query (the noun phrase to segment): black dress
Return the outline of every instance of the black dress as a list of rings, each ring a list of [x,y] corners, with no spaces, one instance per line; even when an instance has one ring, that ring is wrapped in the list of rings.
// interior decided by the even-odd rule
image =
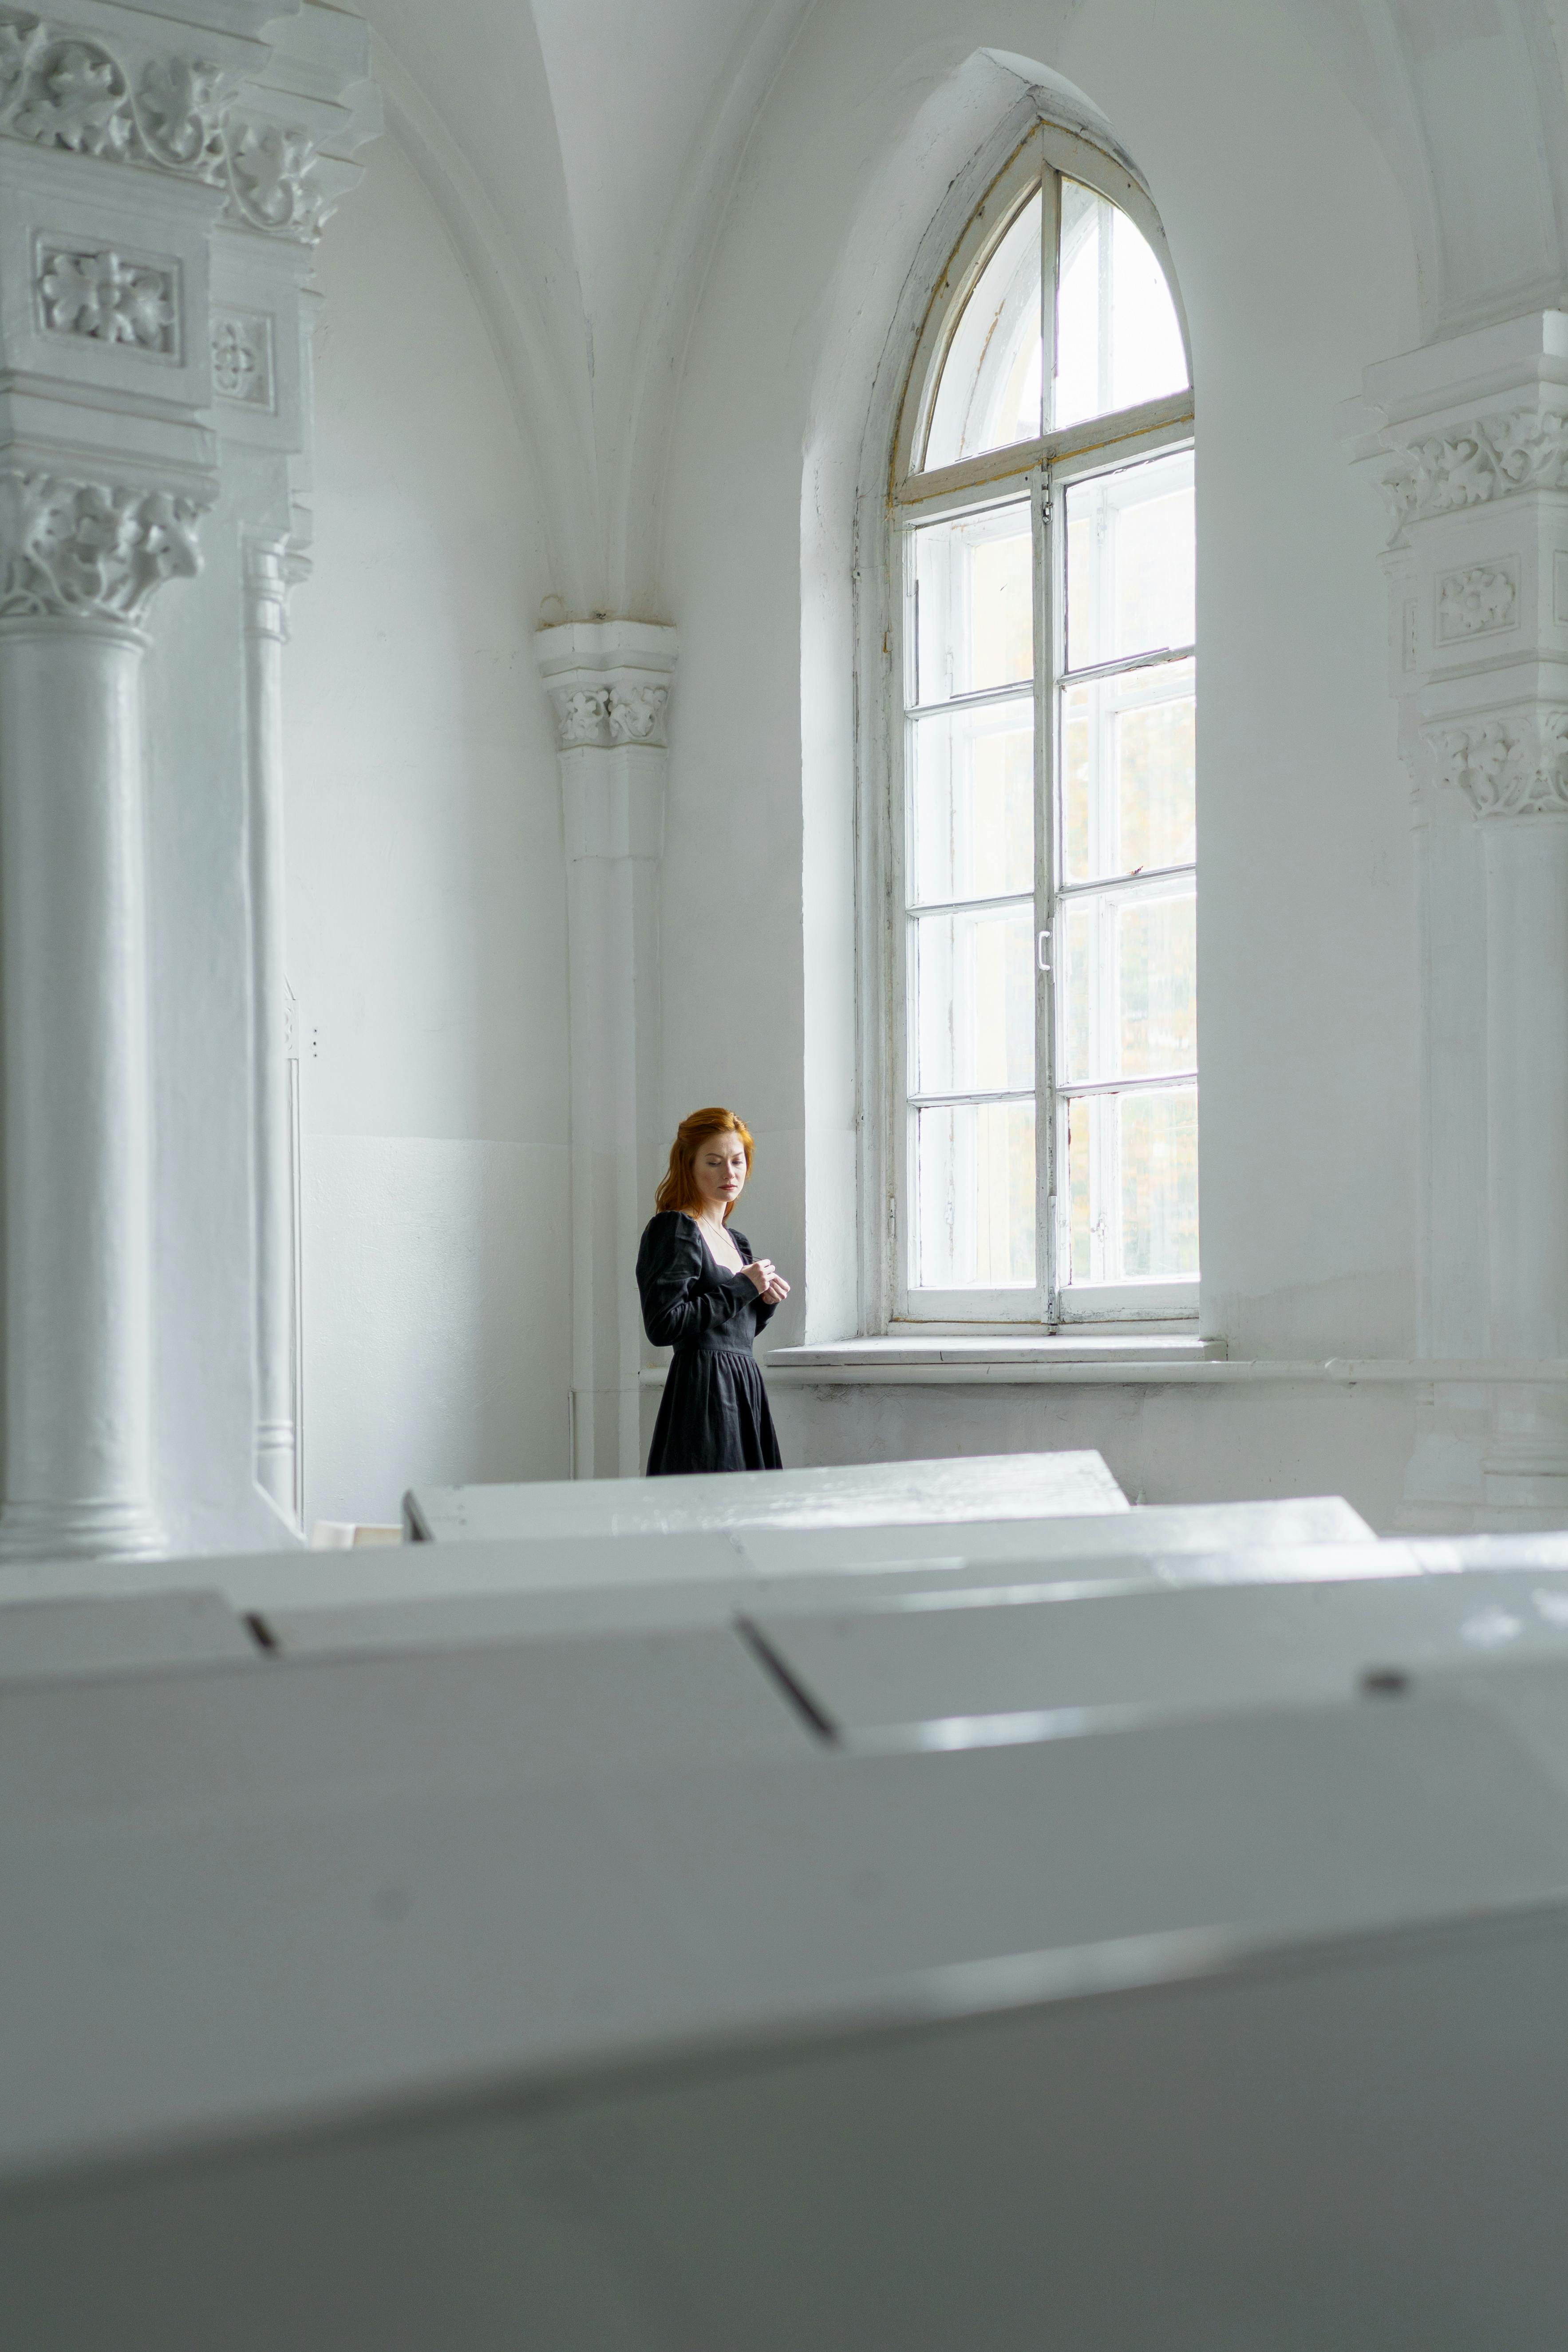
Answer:
[[[650,1342],[674,1347],[647,1462],[647,1475],[780,1468],[782,1460],[762,1378],[752,1355],[752,1338],[775,1312],[773,1305],[763,1303],[752,1281],[717,1264],[692,1217],[674,1211],[655,1215],[643,1234],[637,1268],[644,1323]],[[744,1264],[752,1260],[746,1236],[731,1230]]]

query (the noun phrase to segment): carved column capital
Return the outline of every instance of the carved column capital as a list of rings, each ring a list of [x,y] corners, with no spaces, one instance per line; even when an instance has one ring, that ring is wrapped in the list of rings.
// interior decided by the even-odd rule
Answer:
[[[611,621],[565,624],[540,631],[536,639],[538,656],[555,720],[560,750],[640,745],[661,751],[667,747],[668,704],[677,656],[676,631],[665,625]]]
[[[668,625],[628,622],[563,624],[539,632],[535,646],[554,718],[561,768],[566,853],[570,862],[589,858],[657,860],[662,852],[668,707],[677,652],[676,631]]]
[[[1463,791],[1479,817],[1568,815],[1568,703],[1530,703],[1460,725],[1428,729],[1426,736],[1437,783]]]
[[[110,40],[100,29],[0,7],[0,136],[110,163],[132,164],[213,187],[222,193],[224,217],[236,226],[310,241],[318,232],[330,197],[310,101],[294,100],[297,120],[279,119],[276,97],[258,99],[246,70],[257,54],[257,44],[192,26],[184,50],[151,46],[128,35]]]
[[[0,621],[34,618],[115,624],[140,630],[157,590],[171,577],[195,577],[200,567],[198,526],[213,495],[190,488],[93,480],[12,466],[0,469]]]
[[[1531,492],[1568,488],[1568,394],[1560,387],[1548,393],[1534,385],[1521,389],[1510,403],[1431,429],[1409,423],[1387,430],[1378,478],[1389,509],[1393,527],[1391,545],[1404,545],[1410,526]]]
[[[247,635],[287,644],[289,634],[289,614],[292,589],[309,577],[311,567],[308,554],[289,536],[248,536],[244,542],[245,625]]]

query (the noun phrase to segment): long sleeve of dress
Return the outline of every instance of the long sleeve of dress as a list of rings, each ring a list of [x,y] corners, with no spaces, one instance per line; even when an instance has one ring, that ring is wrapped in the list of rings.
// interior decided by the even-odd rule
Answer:
[[[713,1265],[690,1218],[678,1213],[657,1214],[643,1234],[637,1270],[645,1329],[653,1345],[676,1346],[697,1339],[714,1325],[730,1321],[742,1306],[759,1304],[754,1285],[742,1276],[728,1274]]]

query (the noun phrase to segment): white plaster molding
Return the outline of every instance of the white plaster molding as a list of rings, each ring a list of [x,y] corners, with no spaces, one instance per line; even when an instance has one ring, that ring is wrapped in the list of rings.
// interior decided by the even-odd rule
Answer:
[[[99,34],[6,9],[0,11],[0,135],[110,163],[142,166],[223,189],[226,217],[237,226],[310,239],[319,231],[323,204],[316,142],[309,129],[236,110],[244,86],[240,78],[209,60],[165,54],[133,61],[110,47]]]
[[[617,621],[563,624],[539,631],[536,640],[538,657],[553,711],[559,750],[637,746],[662,751],[668,746],[667,716],[671,677],[677,656],[676,631],[665,625]]]
[[[1508,557],[1496,563],[1471,565],[1437,575],[1436,634],[1439,645],[1465,642],[1484,635],[1502,633],[1513,627],[1518,618],[1520,578],[1518,559]]]
[[[558,747],[563,750],[578,746],[608,744],[608,687],[574,682],[552,687],[549,690],[555,716]]]
[[[1462,790],[1481,818],[1568,814],[1568,704],[1531,704],[1464,726],[1429,729],[1426,735],[1438,783]]]
[[[36,282],[42,324],[47,332],[115,344],[146,355],[178,360],[180,351],[181,274],[177,260],[144,261],[126,257],[111,248],[40,239]]]
[[[274,413],[276,406],[273,323],[269,314],[215,307],[211,316],[210,350],[215,400]]]
[[[200,567],[198,530],[205,501],[181,490],[75,479],[47,473],[9,469],[0,472],[0,619],[39,617],[142,625],[155,592],[171,577],[195,577]]]
[[[630,684],[617,680],[611,684],[608,705],[608,724],[612,740],[618,743],[640,742],[661,745],[665,744],[664,716],[669,690],[666,684]]]
[[[1568,414],[1539,408],[1533,397],[1516,406],[1498,409],[1458,426],[1450,425],[1394,444],[1379,478],[1394,522],[1390,545],[1400,546],[1410,525],[1528,491],[1568,489]]]

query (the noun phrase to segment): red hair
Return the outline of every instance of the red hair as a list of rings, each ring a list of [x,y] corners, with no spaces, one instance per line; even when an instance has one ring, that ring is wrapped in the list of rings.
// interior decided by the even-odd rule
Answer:
[[[735,1134],[743,1145],[749,1180],[752,1162],[752,1137],[739,1117],[726,1108],[712,1107],[693,1112],[681,1121],[670,1152],[668,1170],[656,1193],[656,1210],[660,1213],[678,1211],[696,1215],[703,1203],[695,1179],[695,1160],[699,1148],[709,1137],[719,1134]],[[727,1223],[732,1202],[723,1212]]]

